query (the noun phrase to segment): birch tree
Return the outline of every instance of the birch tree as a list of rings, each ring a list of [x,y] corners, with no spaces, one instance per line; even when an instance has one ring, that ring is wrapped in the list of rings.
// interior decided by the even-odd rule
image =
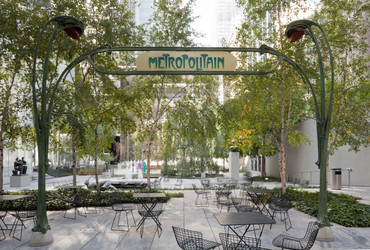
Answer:
[[[286,65],[283,64],[277,73],[263,77],[241,77],[240,84],[236,84],[237,91],[245,93],[245,98],[246,108],[242,111],[248,122],[247,128],[252,130],[255,138],[259,138],[261,151],[263,153],[263,145],[269,148],[272,143],[277,149],[279,161],[279,169],[283,192],[286,192],[286,141],[294,142],[293,145],[299,145],[304,142],[305,138],[299,133],[293,130],[294,125],[300,120],[304,113],[302,107],[302,87],[295,72]],[[285,0],[273,1],[245,1],[241,0],[237,3],[244,9],[244,21],[238,33],[236,41],[239,46],[248,47],[260,46],[262,44],[266,44],[284,53],[289,54],[289,52],[286,48],[286,38],[283,36],[285,27],[281,20],[284,18],[290,20],[289,15],[303,8],[298,1],[289,1]],[[241,66],[248,70],[262,68],[266,69],[274,59],[270,57],[253,55],[249,56],[241,55],[239,59],[245,63]]]
[[[141,142],[146,142],[147,174],[147,185],[149,190],[151,189],[150,182],[150,170],[152,154],[152,145],[154,140],[158,137],[158,133],[161,128],[162,121],[166,113],[170,108],[172,102],[186,91],[186,85],[190,82],[186,78],[175,76],[152,76],[150,77],[138,77],[133,80],[133,84],[141,87],[143,91],[140,95],[136,115],[140,121],[138,126],[139,132],[139,137]],[[191,16],[193,0],[189,1],[177,0],[156,0],[154,3],[154,10],[152,18],[150,20],[147,40],[150,46],[176,46],[180,47],[193,45],[191,35],[195,33],[190,25],[195,19]]]

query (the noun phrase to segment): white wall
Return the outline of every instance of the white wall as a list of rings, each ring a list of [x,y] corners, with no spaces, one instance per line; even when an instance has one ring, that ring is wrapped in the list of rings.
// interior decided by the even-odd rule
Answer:
[[[319,184],[319,170],[315,163],[318,157],[317,150],[316,127],[315,120],[311,119],[301,123],[297,126],[297,129],[303,131],[309,138],[310,142],[298,148],[294,148],[290,146],[286,147],[287,174],[290,182],[291,181],[299,180],[300,184],[304,184],[308,181],[311,184]],[[348,185],[348,172],[345,168],[352,168],[350,184],[356,186],[370,186],[370,148],[362,148],[360,152],[356,153],[352,151],[348,151],[348,147],[343,147],[333,153],[335,155],[331,155],[329,161],[329,168],[336,167],[342,168],[342,185]],[[279,177],[278,168],[278,157],[276,154],[275,156],[266,158],[266,171],[267,175]],[[331,183],[331,171],[329,171],[329,186]]]

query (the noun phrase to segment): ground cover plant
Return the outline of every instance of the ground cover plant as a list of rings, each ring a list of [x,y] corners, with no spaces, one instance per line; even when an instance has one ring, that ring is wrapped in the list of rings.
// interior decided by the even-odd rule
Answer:
[[[359,203],[358,201],[360,198],[354,196],[341,193],[333,193],[329,191],[328,194],[328,213],[329,221],[335,223],[348,227],[370,227],[370,206],[365,204]],[[298,210],[307,214],[317,217],[318,212],[319,196],[319,192],[312,192],[298,188],[289,187],[287,190],[288,193],[291,198],[292,205]]]
[[[127,203],[137,203],[137,200],[133,198],[133,194],[141,191],[135,190],[124,190],[106,191],[102,192],[98,195],[95,190],[83,189],[74,190],[66,188],[62,188],[55,190],[50,190],[46,191],[47,197],[47,210],[65,210],[73,207],[73,197],[81,197],[82,202],[77,206],[84,207],[102,207],[111,206],[114,202]],[[6,191],[0,192],[0,195],[11,194],[24,194],[31,195],[30,199],[15,202],[7,201],[0,203],[0,211],[27,210],[35,210],[36,208],[37,190],[25,190],[16,192]],[[172,193],[164,192],[167,196],[159,202],[167,202],[170,198],[183,197],[183,193]],[[157,192],[157,190],[152,190],[152,192]],[[112,199],[113,195],[115,199]]]

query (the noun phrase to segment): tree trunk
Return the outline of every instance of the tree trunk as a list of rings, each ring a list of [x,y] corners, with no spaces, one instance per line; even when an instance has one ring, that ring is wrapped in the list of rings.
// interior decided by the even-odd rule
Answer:
[[[285,152],[285,147],[283,143],[281,146],[281,150],[280,155],[281,153],[281,159],[280,174],[281,184],[282,192],[285,193],[286,191],[286,169]]]
[[[280,174],[282,189],[282,193],[286,193],[286,168],[285,151],[285,147],[283,143],[281,146],[280,144],[279,157],[279,164]]]
[[[0,130],[0,192],[3,191],[3,187],[4,181],[3,182],[4,165],[3,161],[4,159],[4,147],[3,136],[3,132],[4,131]]]
[[[94,130],[95,141],[94,156],[95,170],[96,186],[97,193],[100,194],[100,188],[98,176],[98,149],[97,151],[98,143],[98,130],[97,125]]]
[[[346,79],[348,52],[348,48],[346,48],[344,63],[343,70],[343,82],[341,96],[339,110],[337,117],[338,122],[341,118],[343,111],[344,106],[345,94],[348,89],[346,89]],[[329,165],[329,159],[331,150],[333,149],[338,137],[338,132],[336,131],[332,141],[329,144],[329,146],[327,150],[327,154],[326,171],[327,169],[326,178],[326,190],[328,187]]]
[[[77,175],[76,164],[76,146],[74,133],[72,132],[71,138],[72,144],[72,149],[73,165],[72,167],[73,171],[73,184],[74,186],[78,184],[77,183],[76,177]]]
[[[261,177],[264,178],[265,178],[266,174],[265,170],[266,168],[266,159],[264,155],[261,156],[262,161],[261,172]]]
[[[147,188],[149,192],[151,189],[150,172],[150,168],[151,154],[152,138],[152,136],[150,136],[148,144],[147,157],[147,163],[146,167],[147,175]]]

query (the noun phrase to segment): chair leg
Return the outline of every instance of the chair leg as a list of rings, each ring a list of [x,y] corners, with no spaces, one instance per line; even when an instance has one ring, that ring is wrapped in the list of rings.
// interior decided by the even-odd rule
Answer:
[[[158,236],[160,238],[162,231],[161,227],[160,229],[159,226],[157,226]]]
[[[93,208],[87,207],[86,209],[86,213],[89,214],[97,214],[98,212],[98,211],[97,207],[91,207]]]
[[[0,241],[5,240],[6,236],[2,227],[0,225],[1,232],[2,230],[3,238],[0,239]]]
[[[210,198],[210,193],[204,193],[203,196],[203,198],[206,200],[205,203],[206,201],[205,206],[209,206],[209,203],[208,198]]]
[[[120,211],[116,211],[112,222],[111,229],[111,230],[116,231],[116,230],[119,231],[117,229],[113,229],[113,226],[117,216],[117,213],[119,215],[118,222],[119,225],[120,215]]]
[[[63,217],[68,219],[72,219],[75,220],[77,216],[77,208],[75,208],[77,207],[73,208],[73,211],[74,217],[68,217],[67,214],[69,209],[68,209],[64,212],[64,216]]]
[[[286,231],[288,231],[291,227],[292,229],[292,225],[288,211],[287,210],[284,214],[284,218],[285,226]],[[289,227],[287,227],[287,220],[289,223]]]
[[[62,217],[70,219],[76,219],[76,210],[74,207],[74,217],[69,217],[68,218],[67,213],[69,209],[66,210],[64,216]]]
[[[10,232],[9,235],[10,236],[13,238],[17,239],[17,240],[21,241],[22,237],[22,234],[23,230],[22,226],[26,228],[23,222],[23,221],[18,218],[16,218],[13,224]],[[16,230],[18,225],[20,226],[20,230],[21,228],[20,236],[18,239],[15,235]],[[21,224],[19,225],[19,222],[21,222]]]
[[[275,216],[276,212],[277,211],[273,210],[272,217],[275,218],[277,218]],[[270,229],[271,229],[273,224],[270,224]]]
[[[8,229],[8,227],[4,220],[5,217],[7,212],[6,212],[4,216],[0,217],[0,219],[4,225],[6,227],[4,228],[3,228],[1,224],[0,223],[0,228],[2,232],[3,236],[4,237],[0,239],[0,241],[4,240],[6,237],[5,232],[4,234],[4,229],[6,230]]]
[[[136,227],[136,221],[133,215],[133,214],[132,210],[131,210],[126,213],[130,212],[133,220],[134,221],[134,225],[132,225]],[[126,215],[127,217],[127,214]],[[128,219],[127,220],[128,222]]]
[[[142,239],[144,229],[145,221],[146,220],[144,220],[141,226],[140,231],[140,235]],[[156,229],[158,232],[158,237],[160,238],[162,231],[162,230],[157,224],[157,229]]]
[[[198,193],[195,201],[195,205],[198,206],[199,206],[199,202],[198,204],[199,199],[199,195]]]
[[[121,225],[120,222],[121,212],[123,211],[116,211],[113,221],[112,220],[111,230],[116,231],[127,231],[123,229],[120,229],[114,228],[114,222],[115,224],[117,214],[118,214],[118,218],[117,223],[118,228],[122,226],[127,226],[128,229],[126,230],[129,231],[130,229],[130,227],[128,217],[128,213],[132,213],[131,214],[134,224],[133,226],[136,226],[136,222],[133,215],[132,210],[127,210],[123,212],[125,212],[127,225]]]
[[[142,239],[144,228],[145,220],[144,220],[141,226],[140,231],[140,235]]]
[[[280,213],[280,219],[283,223],[284,221],[285,226],[285,230],[288,231],[291,227],[292,229],[292,225],[288,211],[275,211],[274,210],[272,215],[275,219],[276,218],[275,215],[278,212]],[[272,223],[270,226],[270,230],[272,227]],[[289,227],[287,223],[289,222]]]
[[[86,207],[77,207],[75,208],[77,211],[78,215],[82,216],[87,217],[87,214]],[[80,209],[83,210],[83,213],[80,213]]]
[[[8,229],[8,227],[4,220],[4,219],[6,215],[6,212],[5,214],[2,218],[1,216],[0,219],[1,221],[5,227],[5,229]],[[1,225],[0,228],[2,228]]]
[[[195,206],[201,207],[202,206],[209,206],[208,200],[208,196],[207,198],[206,194],[198,194],[197,192],[197,196],[195,202]],[[201,198],[200,200],[200,196],[202,195],[202,198],[206,199],[206,201],[204,205]]]

